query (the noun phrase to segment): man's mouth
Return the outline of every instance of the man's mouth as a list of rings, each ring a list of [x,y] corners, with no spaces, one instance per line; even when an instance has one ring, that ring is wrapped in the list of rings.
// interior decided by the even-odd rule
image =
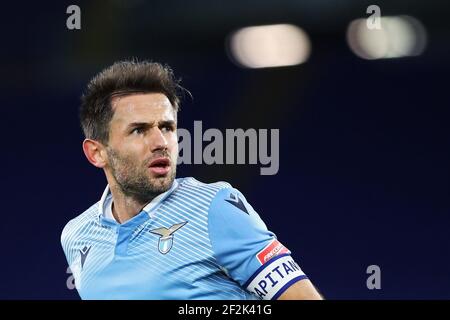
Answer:
[[[168,158],[164,158],[162,157],[160,158],[155,159],[150,163],[149,167],[151,172],[157,175],[166,175],[170,170],[170,161]]]

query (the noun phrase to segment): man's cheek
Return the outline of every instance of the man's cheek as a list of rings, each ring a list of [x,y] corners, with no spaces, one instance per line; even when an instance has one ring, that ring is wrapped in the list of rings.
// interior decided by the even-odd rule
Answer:
[[[179,148],[177,139],[175,138],[172,147],[173,145],[171,152],[171,156],[173,164],[176,165],[178,156]]]

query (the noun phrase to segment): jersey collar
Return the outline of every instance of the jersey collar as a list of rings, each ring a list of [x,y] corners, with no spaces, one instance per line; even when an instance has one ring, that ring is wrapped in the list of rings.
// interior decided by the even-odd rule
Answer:
[[[153,212],[155,208],[175,190],[178,186],[178,179],[175,179],[170,189],[165,192],[160,194],[156,197],[143,208],[142,211],[145,211],[149,216],[149,217],[153,218]],[[105,204],[106,200],[110,197],[112,197],[112,195],[110,191],[109,185],[107,185],[103,193],[99,202],[98,214],[98,218],[105,218]]]

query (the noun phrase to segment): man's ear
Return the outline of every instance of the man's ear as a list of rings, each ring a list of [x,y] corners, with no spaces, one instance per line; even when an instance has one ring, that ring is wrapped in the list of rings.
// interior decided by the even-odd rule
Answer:
[[[85,139],[82,145],[84,153],[89,162],[95,166],[99,168],[103,168],[106,166],[107,162],[107,157],[105,148],[100,142],[90,139]]]

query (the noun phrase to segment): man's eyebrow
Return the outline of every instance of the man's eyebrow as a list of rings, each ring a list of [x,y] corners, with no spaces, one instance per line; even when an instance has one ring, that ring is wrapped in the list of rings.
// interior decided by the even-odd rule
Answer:
[[[144,127],[149,127],[153,126],[154,122],[132,122],[127,125],[127,128]]]
[[[168,125],[171,126],[175,126],[176,124],[177,123],[173,120],[165,120],[158,122],[159,127],[160,126],[164,126]]]
[[[127,128],[146,127],[151,127],[155,125],[155,124],[154,120],[153,122],[133,122],[128,124],[127,127]],[[164,126],[168,125],[171,126],[175,126],[176,124],[177,123],[173,120],[162,120],[164,121],[160,121],[156,124],[159,126]]]

